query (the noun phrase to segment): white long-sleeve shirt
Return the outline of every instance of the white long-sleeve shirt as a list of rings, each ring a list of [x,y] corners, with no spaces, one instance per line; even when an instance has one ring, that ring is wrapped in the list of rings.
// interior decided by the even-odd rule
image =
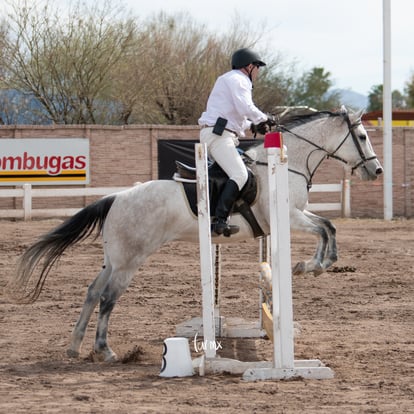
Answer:
[[[245,137],[245,131],[250,127],[251,123],[257,124],[268,119],[267,115],[258,109],[253,102],[252,97],[252,83],[248,76],[238,69],[236,69],[225,73],[217,79],[208,99],[206,111],[202,113],[201,117],[198,121],[199,125],[214,126],[218,117],[225,118],[228,122],[226,128],[236,132],[238,136]]]

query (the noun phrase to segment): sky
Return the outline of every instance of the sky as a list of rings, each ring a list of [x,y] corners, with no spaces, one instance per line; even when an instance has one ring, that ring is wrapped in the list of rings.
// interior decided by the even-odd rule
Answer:
[[[296,72],[300,74],[315,67],[322,67],[330,73],[334,88],[349,89],[367,96],[373,86],[383,84],[383,0],[218,0],[120,0],[121,4],[138,18],[144,20],[162,11],[171,14],[187,13],[194,21],[206,26],[208,30],[227,33],[237,16],[241,22],[250,22],[250,26],[256,33],[265,28],[261,49],[268,50],[272,57],[280,55],[286,63],[296,62]],[[414,0],[391,0],[391,89],[403,92],[405,84],[414,74]],[[63,7],[77,0],[48,0]],[[100,4],[105,0],[80,0],[87,3]],[[0,12],[6,8],[7,0],[0,0]]]
[[[171,14],[186,12],[197,22],[206,25],[208,29],[224,32],[229,28],[237,14],[242,22],[250,21],[253,28],[263,26],[267,29],[263,43],[274,57],[280,52],[287,61],[295,61],[300,74],[316,66],[329,70],[335,88],[349,89],[367,96],[373,85],[383,84],[383,0],[272,0],[209,0],[205,1],[193,0],[124,0],[124,4],[137,16],[144,19],[161,11]],[[414,72],[414,0],[391,0],[391,88],[403,92],[404,86]]]

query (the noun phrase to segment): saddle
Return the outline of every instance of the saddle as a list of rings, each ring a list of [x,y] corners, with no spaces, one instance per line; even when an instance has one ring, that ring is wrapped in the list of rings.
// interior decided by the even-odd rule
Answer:
[[[252,229],[254,237],[262,237],[264,233],[256,219],[251,209],[251,205],[255,202],[257,194],[257,180],[250,168],[246,166],[248,173],[248,179],[233,207],[232,212],[241,214],[249,224]],[[192,213],[196,216],[198,215],[197,206],[196,172],[196,168],[183,163],[179,161],[175,161],[177,171],[174,175],[173,179],[182,183]],[[227,175],[217,163],[210,163],[208,167],[209,187],[210,212],[214,212],[221,192],[228,179]]]

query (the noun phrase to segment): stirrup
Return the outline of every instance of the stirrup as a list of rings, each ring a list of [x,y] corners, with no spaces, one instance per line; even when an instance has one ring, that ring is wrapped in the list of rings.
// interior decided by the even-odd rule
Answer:
[[[230,237],[233,233],[234,234],[238,233],[240,229],[239,226],[235,225],[229,225],[226,220],[222,219],[215,219],[211,225],[212,237],[222,235],[226,237]]]

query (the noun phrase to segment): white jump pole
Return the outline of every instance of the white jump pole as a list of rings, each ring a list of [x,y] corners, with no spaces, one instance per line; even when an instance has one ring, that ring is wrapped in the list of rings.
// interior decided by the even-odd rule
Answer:
[[[298,377],[317,379],[333,378],[333,373],[331,369],[325,366],[318,360],[294,360],[294,328],[293,315],[290,237],[289,202],[288,168],[287,157],[283,145],[281,133],[266,134],[265,141],[268,157],[268,179],[270,230],[270,238],[273,304],[273,318],[274,354],[272,367],[255,367],[246,370],[243,376],[245,380],[286,379]]]
[[[294,330],[293,325],[292,285],[291,268],[290,239],[289,208],[289,196],[287,159],[280,148],[270,147],[268,151],[268,172],[269,194],[270,228],[271,257],[273,302],[274,357],[274,368],[293,368],[294,364],[293,337]]]
[[[199,239],[201,276],[202,292],[202,311],[203,333],[205,348],[205,358],[214,358],[216,354],[215,343],[215,300],[212,252],[210,213],[208,193],[209,195],[207,154],[206,145],[197,143],[195,147],[195,151],[197,178],[197,195],[198,211]]]

